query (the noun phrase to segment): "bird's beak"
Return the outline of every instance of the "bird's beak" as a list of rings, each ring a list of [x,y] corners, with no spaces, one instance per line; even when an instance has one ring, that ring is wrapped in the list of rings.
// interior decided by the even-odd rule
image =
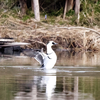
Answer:
[[[55,43],[54,41],[54,45],[57,45],[59,43]]]

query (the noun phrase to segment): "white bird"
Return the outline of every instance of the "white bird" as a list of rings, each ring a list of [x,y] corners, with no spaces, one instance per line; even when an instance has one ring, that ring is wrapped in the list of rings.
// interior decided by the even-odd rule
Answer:
[[[54,66],[57,60],[57,56],[55,52],[53,51],[52,46],[58,44],[53,41],[49,41],[49,43],[47,45],[47,53],[44,53],[42,48],[41,51],[29,50],[23,52],[24,54],[28,56],[33,57],[41,64],[41,68],[46,69],[52,69]]]

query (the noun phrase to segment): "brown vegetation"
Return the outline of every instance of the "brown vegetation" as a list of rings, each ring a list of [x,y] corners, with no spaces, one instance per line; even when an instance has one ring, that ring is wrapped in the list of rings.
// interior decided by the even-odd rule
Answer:
[[[25,22],[21,21],[23,20],[16,19],[12,17],[10,17],[5,19],[1,18],[0,21],[0,37],[3,38],[14,38],[16,42],[26,42],[31,43],[31,45],[27,47],[32,48],[38,48],[45,47],[45,45],[49,40],[53,40],[59,44],[58,48],[59,47],[61,49],[69,49],[84,50],[90,50],[94,51],[95,50],[99,50],[100,44],[100,36],[99,29],[93,29],[81,27],[59,27],[42,23],[38,23],[33,19],[28,20]]]

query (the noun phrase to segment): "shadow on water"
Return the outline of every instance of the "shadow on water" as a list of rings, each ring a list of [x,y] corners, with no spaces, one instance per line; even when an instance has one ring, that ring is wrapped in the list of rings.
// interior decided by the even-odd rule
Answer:
[[[100,98],[100,94],[99,96],[100,90],[100,61],[99,63],[100,57],[100,53],[96,53],[88,52],[85,53],[81,52],[63,52],[57,51],[58,59],[55,67],[51,70],[40,70],[39,68],[40,66],[33,58],[25,57],[20,51],[17,56],[14,52],[11,54],[7,53],[3,54],[1,52],[0,61],[0,100],[99,100]]]

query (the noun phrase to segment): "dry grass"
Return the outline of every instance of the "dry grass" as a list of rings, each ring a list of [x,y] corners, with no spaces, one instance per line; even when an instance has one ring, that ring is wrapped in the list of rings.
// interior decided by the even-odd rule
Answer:
[[[91,51],[100,50],[100,36],[99,32],[100,30],[98,29],[92,30],[94,29],[81,28],[73,27],[75,28],[71,28],[65,27],[67,28],[61,27],[59,27],[42,23],[41,22],[39,23],[35,22],[35,20],[33,19],[31,19],[26,22],[24,22],[18,19],[12,18],[14,17],[9,16],[9,18],[1,18],[0,21],[0,37],[3,38],[13,38],[18,42],[27,42],[31,43],[31,45],[27,47],[32,48],[39,48],[44,47],[45,49],[45,45],[49,40],[53,40],[59,44],[59,48],[65,49],[72,48],[70,49],[81,50],[93,50]]]

